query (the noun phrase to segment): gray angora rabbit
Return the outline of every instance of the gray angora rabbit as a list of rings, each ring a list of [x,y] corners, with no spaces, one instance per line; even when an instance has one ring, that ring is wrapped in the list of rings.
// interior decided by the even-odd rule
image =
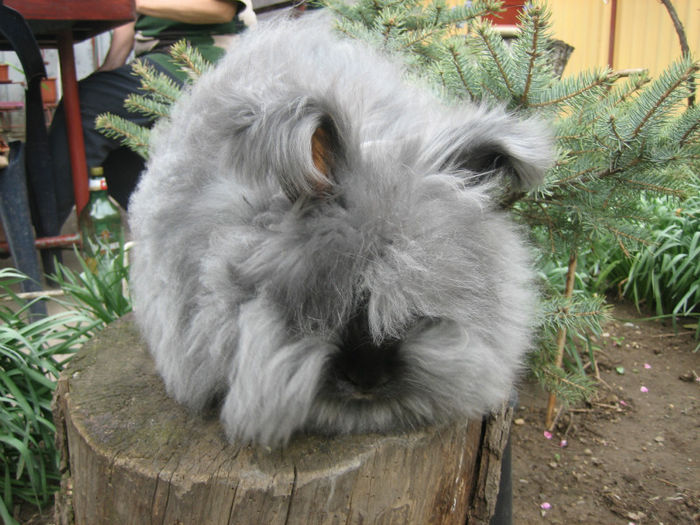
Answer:
[[[548,131],[536,121],[517,119],[503,111],[468,105],[446,105],[426,89],[409,83],[400,65],[362,43],[336,35],[328,18],[313,15],[299,20],[262,23],[249,33],[177,103],[170,119],[156,126],[148,169],[131,201],[130,221],[136,244],[131,275],[137,320],[171,396],[196,411],[218,401],[228,439],[281,447],[298,431],[341,433],[399,430],[483,414],[507,398],[529,343],[536,304],[528,251],[518,228],[496,206],[507,192],[522,192],[539,183],[553,156]]]

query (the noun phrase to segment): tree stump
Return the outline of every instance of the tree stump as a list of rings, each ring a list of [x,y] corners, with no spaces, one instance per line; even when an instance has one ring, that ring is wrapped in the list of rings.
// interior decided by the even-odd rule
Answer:
[[[446,524],[487,523],[495,508],[502,453],[508,436],[511,414],[508,409],[483,421],[460,421],[451,425],[392,435],[298,436],[282,451],[227,443],[215,414],[193,414],[168,397],[151,358],[132,321],[127,317],[107,327],[77,354],[59,379],[54,405],[57,439],[61,451],[62,485],[56,499],[56,520],[62,525],[71,524],[266,524]]]

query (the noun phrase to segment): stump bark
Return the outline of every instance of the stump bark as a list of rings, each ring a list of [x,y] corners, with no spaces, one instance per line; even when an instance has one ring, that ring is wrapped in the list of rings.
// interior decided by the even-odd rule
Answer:
[[[56,519],[59,524],[255,524],[446,524],[487,523],[495,508],[500,474],[501,456],[507,439],[511,416],[509,409],[481,421],[460,421],[451,425],[392,435],[302,436],[293,439],[287,448],[275,451],[226,443],[216,414],[193,414],[169,398],[132,321],[127,317],[107,327],[78,353],[59,379],[54,405],[57,439],[61,451],[62,485],[56,500]]]

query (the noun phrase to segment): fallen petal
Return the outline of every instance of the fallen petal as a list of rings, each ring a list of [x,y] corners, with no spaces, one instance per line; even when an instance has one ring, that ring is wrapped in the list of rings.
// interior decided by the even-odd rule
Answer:
[[[546,510],[552,509],[550,508],[552,507],[551,504],[549,502],[545,502],[540,505],[541,509]]]
[[[544,431],[544,437],[549,440],[552,439],[553,436],[551,432],[547,431]]]
[[[644,365],[643,365],[645,369],[650,369],[652,368],[650,364],[648,363],[644,363]]]
[[[567,440],[561,440],[559,444],[559,446],[563,448],[567,446],[568,444]]]
[[[646,393],[648,392],[648,388],[644,386],[643,385],[640,389],[640,390],[642,393]]]

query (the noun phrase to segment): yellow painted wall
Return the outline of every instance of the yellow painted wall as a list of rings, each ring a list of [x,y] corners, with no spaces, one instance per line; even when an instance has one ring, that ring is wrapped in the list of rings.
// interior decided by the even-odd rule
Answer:
[[[611,9],[601,0],[550,0],[548,4],[552,14],[552,31],[554,37],[564,41],[575,48],[565,69],[565,75],[599,66],[605,66],[607,62]]]
[[[616,35],[612,69],[647,68],[652,77],[657,76],[667,65],[681,54],[679,40],[667,11],[659,0],[617,0]],[[565,71],[565,75],[596,67],[606,67],[608,56],[612,0],[549,0],[548,4],[552,12],[552,24],[554,36],[567,42],[575,48]],[[700,59],[700,0],[672,0],[684,26],[691,52],[696,59]]]

